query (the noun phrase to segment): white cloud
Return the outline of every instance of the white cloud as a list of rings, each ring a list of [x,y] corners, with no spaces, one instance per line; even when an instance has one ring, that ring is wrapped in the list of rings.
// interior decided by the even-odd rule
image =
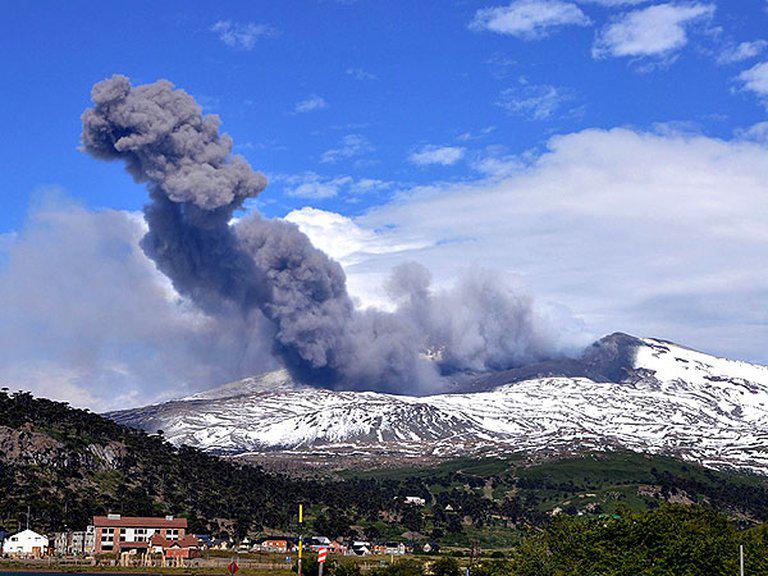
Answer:
[[[453,165],[463,158],[465,151],[464,147],[427,145],[409,155],[409,161],[414,164],[421,166],[431,165],[435,164],[445,166]]]
[[[353,182],[353,178],[349,176],[344,176],[333,178],[323,178],[319,175],[313,172],[308,172],[301,175],[285,177],[284,180],[288,186],[285,193],[290,196],[311,199],[325,199],[337,196],[343,187]]]
[[[602,130],[592,129],[553,138],[544,153],[531,159],[510,159],[511,170],[493,169],[494,177],[458,184],[437,184],[416,189],[355,219],[355,225],[376,235],[386,234],[388,245],[424,245],[420,248],[365,257],[346,269],[357,296],[370,303],[386,299],[379,286],[393,266],[407,260],[417,260],[430,267],[438,281],[447,282],[464,266],[488,267],[516,273],[540,301],[559,303],[582,317],[595,335],[617,330],[669,338],[714,352],[768,362],[763,343],[768,341],[768,260],[768,150],[765,145],[741,140],[726,141],[689,134],[640,132],[627,129]]]
[[[489,153],[478,157],[472,164],[472,168],[476,171],[490,178],[502,178],[507,177],[525,168],[525,164],[522,159],[512,156],[501,155],[493,153]]]
[[[744,130],[739,130],[735,133],[738,137],[743,139],[768,144],[768,121],[762,121]]]
[[[354,264],[372,255],[379,255],[406,251],[425,247],[429,242],[408,242],[398,238],[396,233],[367,230],[357,225],[352,218],[339,214],[310,207],[305,207],[299,210],[293,210],[284,219],[298,225],[302,231],[310,237],[315,245],[333,258],[345,265]]]
[[[339,147],[326,150],[322,155],[320,161],[323,163],[333,163],[343,159],[347,159],[365,154],[375,149],[364,136],[357,134],[348,134],[343,138]]]
[[[757,64],[751,68],[740,73],[738,79],[743,83],[743,89],[750,91],[761,97],[768,97],[768,61]]]
[[[619,7],[643,4],[648,2],[651,0],[577,0],[583,4],[592,4],[607,7]]]
[[[313,172],[309,171],[301,174],[289,175],[275,175],[270,179],[275,183],[282,182],[285,186],[285,192],[287,196],[319,200],[335,197],[343,192],[349,195],[355,196],[382,192],[391,188],[393,183],[371,178],[356,179],[348,175],[325,177]]]
[[[432,242],[424,239],[410,239],[398,231],[385,229],[373,230],[358,225],[354,219],[336,213],[307,207],[290,212],[284,219],[295,224],[312,240],[313,244],[341,263],[347,273],[349,292],[362,307],[376,307],[382,309],[392,309],[392,301],[382,289],[383,284],[382,267],[388,268],[386,263],[391,258],[405,257],[409,254],[418,254],[420,250],[428,249]]]
[[[250,22],[246,23],[238,23],[227,20],[217,22],[211,27],[211,31],[217,34],[220,40],[226,45],[230,47],[245,50],[252,50],[255,46],[257,40],[263,37],[268,37],[275,36],[277,32],[273,27],[265,24],[258,24]]]
[[[346,74],[349,75],[358,80],[376,80],[379,78],[377,76],[361,68],[357,67],[351,67],[346,69]]]
[[[599,34],[593,46],[592,53],[595,58],[616,57],[668,57],[686,45],[688,41],[687,27],[697,22],[705,21],[715,13],[715,4],[690,3],[671,3],[656,5],[626,13],[608,24]]]
[[[169,394],[178,397],[212,384],[225,382],[275,366],[270,351],[271,337],[248,325],[248,350],[242,347],[244,330],[240,314],[222,319],[210,318],[179,296],[138,245],[147,229],[141,216],[114,210],[94,212],[55,197],[39,203],[18,235],[4,249],[7,254],[0,273],[0,380],[13,388],[99,410],[116,409],[162,400]]]
[[[571,95],[565,90],[548,84],[534,85],[521,80],[521,85],[502,91],[496,104],[509,113],[531,120],[546,120],[552,118],[562,107],[563,103],[572,99]]]
[[[545,36],[550,28],[567,25],[588,26],[590,22],[586,15],[573,3],[560,0],[516,0],[505,6],[486,8],[478,10],[469,26],[472,31],[489,31],[509,35],[528,40],[537,39]]]
[[[496,126],[488,126],[476,132],[472,131],[465,132],[456,137],[457,140],[464,142],[479,140],[484,138],[496,130]]]
[[[362,178],[351,183],[350,190],[353,194],[359,195],[369,193],[376,193],[388,190],[393,187],[394,183],[378,179],[368,178]]]
[[[306,113],[327,108],[327,103],[321,96],[313,95],[296,103],[294,107],[294,113]]]
[[[754,40],[756,41],[742,42],[737,45],[730,45],[723,49],[717,59],[718,64],[727,64],[739,62],[756,57],[763,53],[768,46],[768,42],[764,40]]]

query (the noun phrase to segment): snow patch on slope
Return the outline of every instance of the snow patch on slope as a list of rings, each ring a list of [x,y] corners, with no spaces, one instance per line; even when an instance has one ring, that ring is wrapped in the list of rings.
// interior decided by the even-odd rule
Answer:
[[[600,341],[614,347],[622,341],[614,357],[623,359],[620,381],[596,381],[587,377],[547,376],[508,382],[487,391],[415,397],[366,392],[333,391],[295,385],[284,370],[245,380],[175,402],[110,415],[117,421],[151,430],[162,428],[170,440],[228,454],[281,451],[291,454],[321,453],[455,456],[471,454],[503,454],[511,452],[551,452],[560,450],[625,448],[645,452],[669,454],[716,467],[734,466],[768,473],[768,367],[722,359],[659,340],[618,338],[614,335]]]

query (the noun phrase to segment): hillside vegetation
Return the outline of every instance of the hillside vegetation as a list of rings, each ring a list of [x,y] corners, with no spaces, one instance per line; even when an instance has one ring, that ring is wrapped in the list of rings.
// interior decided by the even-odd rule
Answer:
[[[735,528],[753,526],[768,518],[768,489],[764,478],[732,472],[717,472],[671,459],[623,452],[594,454],[532,464],[520,456],[508,459],[454,460],[435,467],[349,473],[335,480],[290,477],[209,455],[191,447],[174,447],[159,436],[122,426],[95,414],[23,393],[0,393],[0,524],[12,530],[25,520],[28,505],[32,511],[32,525],[43,531],[85,527],[92,515],[113,512],[129,515],[173,515],[189,517],[191,530],[234,537],[295,530],[296,507],[301,501],[307,508],[307,530],[331,536],[362,536],[372,539],[426,539],[461,547],[477,540],[482,547],[508,548],[520,543],[527,534],[565,522],[613,522],[666,503],[697,504],[721,512]],[[424,498],[424,507],[405,503],[406,495]]]

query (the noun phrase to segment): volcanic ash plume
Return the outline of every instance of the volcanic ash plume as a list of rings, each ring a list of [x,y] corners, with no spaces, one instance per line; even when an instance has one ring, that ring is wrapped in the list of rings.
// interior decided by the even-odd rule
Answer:
[[[251,215],[232,224],[232,217],[248,198],[256,197],[266,186],[266,179],[239,156],[232,154],[232,138],[219,132],[219,117],[204,115],[192,97],[166,81],[132,87],[127,77],[116,76],[95,85],[92,91],[94,106],[83,114],[82,148],[97,158],[122,160],[136,181],[147,184],[151,201],[144,209],[149,230],[140,245],[181,294],[189,298],[210,316],[230,317],[234,311],[255,325],[265,318],[275,327],[275,353],[300,381],[331,387],[426,392],[438,386],[437,367],[421,358],[420,351],[433,343],[445,351],[450,369],[504,366],[538,354],[527,323],[526,308],[515,303],[511,309],[486,287],[466,285],[451,298],[436,299],[419,269],[399,272],[400,297],[408,293],[397,313],[356,310],[347,292],[345,275],[340,265],[312,245],[293,223]],[[488,333],[494,340],[492,359],[480,350]],[[468,344],[464,330],[469,325],[479,340]],[[467,322],[459,323],[450,320],[451,312],[458,311]],[[502,303],[501,316],[488,307]]]

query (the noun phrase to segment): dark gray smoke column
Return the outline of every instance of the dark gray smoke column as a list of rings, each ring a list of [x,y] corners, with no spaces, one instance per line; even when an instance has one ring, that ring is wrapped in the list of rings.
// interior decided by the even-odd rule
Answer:
[[[210,314],[229,313],[236,307],[245,317],[263,315],[275,324],[275,350],[295,376],[312,384],[397,391],[428,391],[437,380],[434,368],[419,358],[421,342],[408,323],[382,313],[357,313],[348,295],[345,276],[340,266],[314,247],[295,225],[280,221],[267,221],[253,215],[231,226],[231,217],[247,198],[256,197],[266,186],[265,176],[254,171],[243,158],[231,154],[232,140],[219,132],[219,117],[204,115],[192,97],[165,80],[133,88],[125,76],[116,76],[95,85],[91,94],[95,105],[83,114],[82,147],[97,158],[123,160],[136,181],[148,183],[151,202],[144,209],[150,230],[141,243],[146,253],[172,281],[177,290],[195,301]]]
[[[207,308],[216,308],[229,299],[247,308],[250,302],[268,297],[268,288],[251,262],[236,247],[236,239],[228,223],[233,213],[247,198],[256,196],[266,187],[266,177],[254,172],[243,158],[231,155],[232,140],[226,135],[218,135],[219,121],[215,116],[204,116],[193,98],[166,81],[133,88],[125,76],[115,76],[94,86],[91,96],[96,106],[83,114],[83,148],[99,159],[124,159],[128,170],[138,182],[148,182],[153,203],[144,210],[151,230],[143,241],[144,249],[182,294],[189,295]]]

